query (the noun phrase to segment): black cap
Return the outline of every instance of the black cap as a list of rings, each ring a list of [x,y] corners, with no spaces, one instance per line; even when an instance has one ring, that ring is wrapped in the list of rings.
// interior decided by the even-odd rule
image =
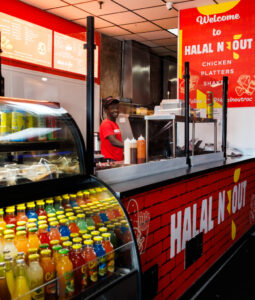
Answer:
[[[103,99],[103,107],[106,109],[107,108],[112,104],[116,104],[120,102],[119,99],[115,98],[114,98],[111,96],[108,97]]]

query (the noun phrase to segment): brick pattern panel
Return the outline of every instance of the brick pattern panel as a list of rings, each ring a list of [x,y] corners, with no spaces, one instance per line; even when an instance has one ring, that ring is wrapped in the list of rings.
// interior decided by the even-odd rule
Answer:
[[[155,299],[177,299],[204,273],[237,241],[242,237],[255,222],[255,162],[244,162],[237,165],[209,173],[202,176],[198,176],[159,188],[148,191],[122,200],[128,213],[135,232],[139,249],[143,272],[155,264],[159,265],[158,280],[158,293]],[[203,232],[203,247],[202,256],[185,270],[185,254],[186,242],[200,232]],[[172,219],[176,224],[170,224]],[[175,228],[180,228],[177,234]],[[181,248],[177,248],[180,242]]]

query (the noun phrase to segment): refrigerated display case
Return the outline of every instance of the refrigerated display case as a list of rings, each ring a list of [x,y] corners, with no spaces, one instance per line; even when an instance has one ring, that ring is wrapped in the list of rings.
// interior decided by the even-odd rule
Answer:
[[[1,204],[0,216],[4,221],[0,225],[0,234],[3,238],[1,243],[0,254],[2,260],[6,259],[6,267],[10,256],[16,265],[16,286],[14,298],[26,296],[30,299],[35,296],[39,299],[67,299],[71,298],[88,299],[141,299],[141,275],[139,259],[135,237],[127,214],[115,193],[100,180],[86,173],[85,159],[86,151],[80,131],[71,116],[57,103],[0,97],[0,134],[0,182]],[[17,268],[22,273],[23,255],[15,256],[22,250],[25,254],[25,262],[29,261],[28,272],[31,264],[42,266],[42,257],[53,259],[52,253],[60,256],[54,256],[56,277],[47,273],[44,269],[43,281],[34,283],[33,272],[28,273],[28,289],[25,296],[17,290],[20,278],[17,274]],[[31,252],[33,233],[39,238],[35,253]],[[95,257],[86,254],[85,248],[90,246],[94,249]],[[48,239],[48,246],[42,246],[44,233]],[[21,235],[27,246],[18,242]],[[53,248],[55,244],[63,249],[58,253],[59,248]],[[43,251],[43,247],[48,248],[53,251]],[[34,254],[39,254],[40,263]],[[27,223],[17,223],[23,219]],[[11,252],[6,251],[11,244]],[[15,230],[8,233],[4,230]]]

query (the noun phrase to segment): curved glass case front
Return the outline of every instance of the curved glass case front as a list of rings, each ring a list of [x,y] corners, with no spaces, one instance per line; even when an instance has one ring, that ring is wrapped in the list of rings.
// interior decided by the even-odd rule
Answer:
[[[25,183],[71,176],[83,173],[84,164],[80,160],[84,155],[80,153],[84,148],[76,126],[72,119],[64,109],[60,107],[58,103],[43,101],[10,98],[0,97],[0,186],[10,186]]]

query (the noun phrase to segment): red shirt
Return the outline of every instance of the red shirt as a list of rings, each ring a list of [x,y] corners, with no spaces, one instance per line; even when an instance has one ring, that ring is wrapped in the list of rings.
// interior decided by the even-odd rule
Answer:
[[[104,154],[104,158],[112,159],[116,161],[120,161],[124,159],[123,150],[123,148],[120,148],[113,146],[107,138],[108,136],[113,135],[120,141],[122,142],[122,138],[120,129],[118,125],[114,122],[108,119],[105,119],[101,124],[99,131],[101,143],[101,152],[103,156]]]

